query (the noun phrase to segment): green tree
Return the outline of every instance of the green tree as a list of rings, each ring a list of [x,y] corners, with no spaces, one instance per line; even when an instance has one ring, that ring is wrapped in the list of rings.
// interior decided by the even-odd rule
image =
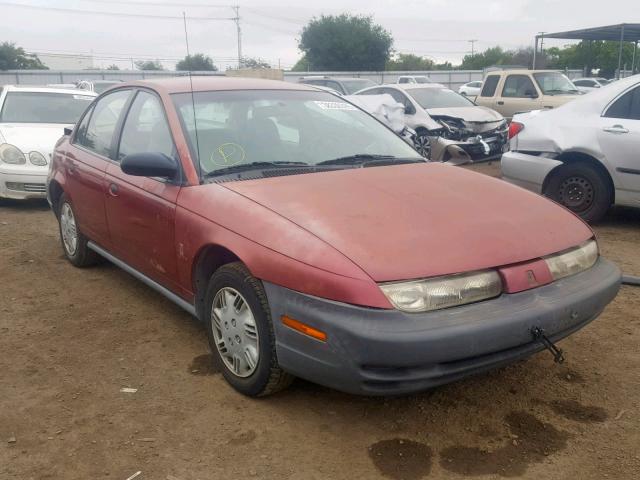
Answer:
[[[14,43],[4,42],[0,46],[0,70],[23,70],[27,69],[31,70],[36,69],[48,69],[35,54],[27,54],[22,47],[16,47]]]
[[[371,16],[354,16],[346,14],[335,16],[331,15],[313,19],[302,30],[298,48],[304,53],[311,71],[332,70],[338,71],[357,70],[382,71],[389,59],[393,43],[392,35],[381,26],[374,23]]]
[[[599,70],[599,76],[611,77],[614,76],[618,66],[619,42],[611,41],[593,41],[590,46],[588,41],[581,41],[580,43],[566,46],[562,48],[554,47],[544,50],[548,58],[548,67],[558,69],[576,69]],[[627,42],[623,45],[622,60],[622,68],[626,65],[630,70],[633,56],[633,43]]]
[[[305,72],[310,70],[310,66],[308,61],[306,57],[306,55],[303,55],[294,65],[291,69],[291,71],[298,72]]]
[[[135,62],[136,68],[140,70],[151,71],[157,71],[164,70],[164,68],[158,59],[154,61],[150,60],[140,60]]]
[[[242,59],[242,68],[258,69],[267,68],[271,68],[270,64],[264,60],[259,58],[246,57]]]
[[[176,70],[181,71],[217,71],[218,69],[214,64],[212,59],[210,57],[200,53],[195,53],[197,54],[187,56],[176,64]]]
[[[120,70],[120,69],[116,64],[112,64],[107,67],[107,70]]]
[[[435,66],[434,62],[427,58],[412,54],[407,54],[399,53],[393,58],[386,62],[386,70],[395,71],[410,71],[433,70]]]

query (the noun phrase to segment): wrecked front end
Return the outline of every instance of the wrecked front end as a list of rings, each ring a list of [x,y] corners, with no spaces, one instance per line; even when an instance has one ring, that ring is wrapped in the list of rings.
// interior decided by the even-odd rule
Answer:
[[[459,165],[460,164],[498,159],[507,148],[508,134],[507,122],[503,118],[483,121],[470,121],[462,118],[444,115],[431,115],[432,118],[440,124],[442,128],[430,131],[431,149],[431,160]]]

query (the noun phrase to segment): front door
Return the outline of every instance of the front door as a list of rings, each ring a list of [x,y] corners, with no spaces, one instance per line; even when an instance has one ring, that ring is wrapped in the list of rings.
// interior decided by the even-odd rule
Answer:
[[[515,74],[506,76],[500,97],[496,101],[503,102],[499,109],[500,112],[503,116],[511,118],[514,114],[540,109],[541,97],[529,75],[519,74]]]
[[[109,165],[106,174],[107,193],[106,198],[107,221],[113,244],[113,253],[132,267],[172,290],[176,289],[175,279],[178,278],[175,244],[175,217],[176,201],[180,188],[180,183],[164,179],[133,176],[123,173],[118,162],[123,158],[132,153],[156,152],[175,157],[176,152],[163,107],[159,98],[154,94],[141,89],[136,94],[123,125],[116,161]]]

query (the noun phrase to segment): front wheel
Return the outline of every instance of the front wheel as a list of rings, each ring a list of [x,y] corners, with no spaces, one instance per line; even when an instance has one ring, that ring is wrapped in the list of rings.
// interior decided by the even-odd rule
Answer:
[[[275,347],[275,338],[270,311],[265,291],[260,281],[252,276],[243,264],[237,262],[222,266],[211,277],[206,296],[207,316],[205,320],[210,346],[216,360],[227,382],[239,392],[249,396],[266,396],[277,392],[287,387],[293,379],[291,375],[283,371],[278,364]]]
[[[431,146],[429,137],[425,132],[420,132],[415,135],[414,141],[414,147],[418,152],[421,155],[425,158],[430,159],[431,151]]]
[[[612,202],[612,194],[611,189],[603,174],[594,166],[584,163],[562,165],[557,171],[553,173],[545,189],[544,194],[571,210],[589,223],[598,221],[605,215]]]

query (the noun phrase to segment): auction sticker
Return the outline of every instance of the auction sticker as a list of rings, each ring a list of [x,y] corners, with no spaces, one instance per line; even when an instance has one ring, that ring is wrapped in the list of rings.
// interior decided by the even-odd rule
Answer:
[[[349,103],[343,102],[316,101],[313,102],[324,110],[351,110],[353,111],[358,109]]]

